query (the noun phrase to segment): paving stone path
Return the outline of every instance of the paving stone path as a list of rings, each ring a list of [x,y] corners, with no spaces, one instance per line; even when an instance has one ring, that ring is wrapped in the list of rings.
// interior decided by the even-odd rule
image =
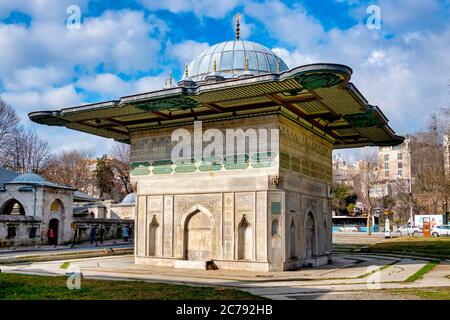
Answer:
[[[68,272],[80,271],[87,278],[119,280],[135,280],[206,286],[220,286],[235,287],[251,293],[273,299],[392,299],[393,297],[380,291],[380,289],[391,289],[437,287],[450,287],[450,261],[444,261],[431,271],[425,274],[423,278],[412,282],[404,282],[412,275],[416,273],[427,264],[428,260],[391,255],[342,253],[333,255],[333,263],[319,268],[282,272],[251,272],[215,270],[211,271],[175,269],[163,267],[135,265],[133,256],[124,256],[102,257],[72,260],[68,260],[1,266],[2,272],[12,272],[43,275],[64,275]],[[65,262],[70,262],[69,269],[62,269],[61,265]],[[403,297],[395,295],[397,299]]]

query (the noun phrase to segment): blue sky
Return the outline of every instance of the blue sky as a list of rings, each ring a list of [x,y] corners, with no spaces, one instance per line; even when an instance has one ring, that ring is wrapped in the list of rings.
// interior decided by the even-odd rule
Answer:
[[[34,128],[49,141],[53,150],[76,148],[94,150],[95,154],[105,153],[113,142],[62,128],[32,125],[25,115],[30,111],[78,105],[161,88],[171,69],[175,78],[180,78],[184,65],[209,45],[234,38],[233,17],[239,11],[242,17],[242,38],[258,42],[270,48],[291,67],[317,62],[330,62],[348,64],[354,71],[352,80],[371,103],[380,107],[390,120],[391,126],[400,134],[422,129],[426,124],[427,115],[444,107],[450,107],[449,84],[450,72],[450,0],[383,0],[375,1],[353,0],[290,1],[272,0],[261,1],[225,0],[120,0],[112,1],[90,0],[0,0],[0,96],[16,109],[25,124]],[[81,8],[81,29],[71,31],[66,27],[67,9],[72,4]],[[371,5],[379,6],[382,20],[381,29],[370,30],[365,24],[369,16],[366,9]]]

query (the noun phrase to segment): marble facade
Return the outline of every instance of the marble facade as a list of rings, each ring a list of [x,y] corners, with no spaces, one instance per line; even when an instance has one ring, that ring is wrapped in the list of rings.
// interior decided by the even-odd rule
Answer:
[[[219,122],[203,123],[203,129],[214,128],[223,131],[228,128],[278,129],[280,150],[268,159],[256,162],[253,154],[249,154],[247,162],[233,167],[226,164],[205,165],[197,162],[188,170],[177,170],[179,165],[170,163],[170,152],[173,147],[171,139],[172,128],[136,132],[131,135],[132,161],[132,180],[137,183],[136,220],[136,263],[180,267],[204,268],[208,266],[221,269],[267,271],[295,269],[304,266],[315,266],[330,262],[331,244],[331,209],[330,194],[332,145],[310,131],[292,123],[289,119],[279,115],[267,115],[257,117]],[[183,127],[192,131],[192,125]]]

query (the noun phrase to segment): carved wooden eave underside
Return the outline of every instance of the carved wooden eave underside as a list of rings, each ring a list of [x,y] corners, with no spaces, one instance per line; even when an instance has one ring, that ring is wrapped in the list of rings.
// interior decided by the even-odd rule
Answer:
[[[335,148],[347,148],[369,146],[383,146],[402,144],[404,138],[396,135],[389,126],[387,119],[378,107],[370,105],[350,81],[352,71],[349,67],[335,64],[313,64],[295,68],[280,74],[272,74],[219,81],[208,79],[202,82],[195,82],[187,80],[180,81],[178,87],[124,97],[116,100],[50,111],[39,111],[30,113],[29,118],[36,123],[54,126],[61,126],[123,142],[129,142],[130,132],[170,126],[178,126],[191,123],[196,120],[207,121],[221,121],[232,118],[251,117],[266,114],[279,114],[314,132],[318,135],[334,144]]]

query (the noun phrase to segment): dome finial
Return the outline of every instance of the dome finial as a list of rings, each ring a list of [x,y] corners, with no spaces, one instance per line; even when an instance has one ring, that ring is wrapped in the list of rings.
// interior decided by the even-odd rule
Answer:
[[[214,73],[216,73],[217,69],[216,59],[215,61],[214,59],[213,68]]]
[[[188,73],[188,66],[186,63],[185,68],[185,79],[188,79],[189,74]]]
[[[236,28],[235,30],[236,40],[240,40],[240,15],[238,12],[236,15]]]
[[[173,78],[172,74],[172,70],[170,70],[169,79],[169,85],[172,86]]]

